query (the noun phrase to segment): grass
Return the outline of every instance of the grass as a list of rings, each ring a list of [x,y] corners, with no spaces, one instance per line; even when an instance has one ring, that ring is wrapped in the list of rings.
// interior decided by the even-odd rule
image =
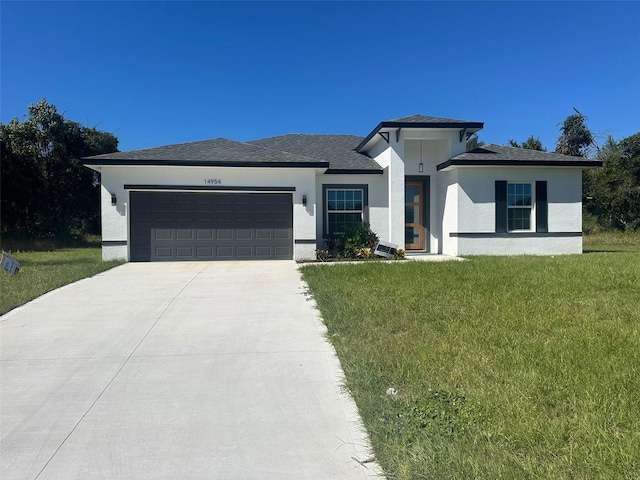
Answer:
[[[640,252],[640,232],[612,232],[605,232],[583,236],[583,250],[585,253],[600,252]]]
[[[308,266],[301,269],[328,327],[328,335],[338,353],[346,375],[346,385],[354,397],[372,441],[376,456],[389,479],[519,478],[585,479],[640,478],[640,349],[640,247],[626,252],[548,257],[477,257],[465,262]],[[592,244],[595,251],[610,247],[601,240]],[[385,393],[392,386],[397,394]]]
[[[123,262],[117,261],[102,262],[100,248],[69,248],[51,251],[8,252],[21,263],[21,269],[17,274],[12,276],[0,270],[0,315],[5,313],[47,292],[86,277],[89,277],[118,265]]]

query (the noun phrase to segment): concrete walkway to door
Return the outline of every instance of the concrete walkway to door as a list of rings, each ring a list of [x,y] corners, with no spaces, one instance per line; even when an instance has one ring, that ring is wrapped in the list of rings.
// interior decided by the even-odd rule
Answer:
[[[57,290],[0,317],[1,360],[0,373],[0,479],[27,479],[351,479],[377,478],[378,467],[373,463],[358,463],[370,456],[354,403],[341,389],[342,371],[332,348],[324,338],[324,328],[293,261],[182,263],[130,263]]]

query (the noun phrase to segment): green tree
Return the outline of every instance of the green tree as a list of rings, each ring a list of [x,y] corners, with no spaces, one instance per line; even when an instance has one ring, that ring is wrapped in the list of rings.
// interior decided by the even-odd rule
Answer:
[[[466,145],[466,150],[467,152],[479,147],[483,146],[485,143],[479,140],[478,134],[474,134],[467,140]]]
[[[591,157],[595,151],[597,153],[598,147],[592,134],[586,124],[587,117],[574,108],[576,113],[568,116],[563,122],[559,123],[561,134],[556,143],[556,153],[575,156],[586,157]]]
[[[64,118],[53,105],[43,99],[29,107],[27,116],[22,122],[15,118],[6,124],[0,123],[0,141],[2,146],[0,180],[0,200],[2,215],[1,233],[3,237],[34,239],[78,239],[86,234],[99,232],[99,178],[96,173],[80,164],[81,157],[117,151],[118,140],[113,134],[84,126]]]
[[[543,147],[542,143],[538,138],[531,135],[521,144],[512,139],[508,140],[509,145],[513,147],[541,151],[547,152],[547,149]]]
[[[583,186],[585,211],[596,217],[600,227],[607,229],[615,229],[636,231],[640,229],[640,132],[617,142],[610,135],[598,153],[598,157],[603,163],[603,168],[590,170],[585,172]]]

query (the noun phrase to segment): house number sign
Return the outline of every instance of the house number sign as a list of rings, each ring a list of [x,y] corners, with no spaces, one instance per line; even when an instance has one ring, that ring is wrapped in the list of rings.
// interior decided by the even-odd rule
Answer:
[[[222,184],[222,180],[217,178],[206,178],[204,181],[205,184],[210,185],[218,185]]]

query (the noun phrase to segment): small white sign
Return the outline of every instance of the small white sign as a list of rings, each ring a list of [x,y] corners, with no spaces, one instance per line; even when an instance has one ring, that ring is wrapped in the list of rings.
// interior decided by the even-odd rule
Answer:
[[[388,258],[393,258],[398,248],[398,245],[387,242],[379,241],[375,248],[374,253],[375,255]]]
[[[16,274],[20,269],[20,265],[18,261],[14,258],[5,252],[2,252],[2,258],[0,264],[0,268],[5,271],[12,275]]]

